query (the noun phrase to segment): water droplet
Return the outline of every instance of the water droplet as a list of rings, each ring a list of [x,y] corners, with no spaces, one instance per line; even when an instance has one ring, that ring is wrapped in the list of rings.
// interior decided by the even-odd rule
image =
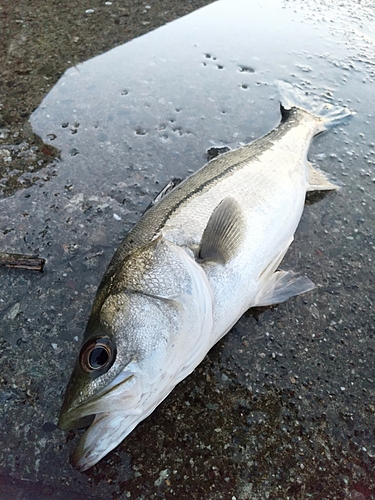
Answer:
[[[108,140],[108,136],[107,135],[103,133],[99,133],[97,139],[98,137],[99,142],[104,142]]]
[[[135,129],[136,136],[137,135],[146,135],[147,133],[147,131],[143,128],[139,126]]]
[[[180,126],[176,126],[172,128],[172,131],[176,133],[181,136],[182,134],[183,136],[182,128]]]
[[[256,71],[253,68],[246,66],[239,65],[240,71],[240,72],[253,73]]]

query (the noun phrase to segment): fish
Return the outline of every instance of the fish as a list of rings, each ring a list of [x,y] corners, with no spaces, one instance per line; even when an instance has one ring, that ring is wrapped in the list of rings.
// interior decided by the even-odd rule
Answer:
[[[324,102],[294,85],[279,81],[277,86],[281,96],[281,122],[275,129],[251,143],[219,155],[189,177],[173,186],[168,186],[128,233],[116,251],[98,287],[76,363],[67,387],[58,422],[59,428],[63,430],[86,428],[71,457],[72,465],[83,472],[93,466],[127,437],[139,423],[152,413],[174,388],[199,365],[213,345],[223,337],[249,308],[281,303],[292,297],[312,290],[314,285],[309,278],[278,267],[292,242],[303,211],[307,191],[333,190],[337,188],[324,172],[313,167],[307,160],[308,150],[314,136],[339,123],[352,114],[349,109]]]

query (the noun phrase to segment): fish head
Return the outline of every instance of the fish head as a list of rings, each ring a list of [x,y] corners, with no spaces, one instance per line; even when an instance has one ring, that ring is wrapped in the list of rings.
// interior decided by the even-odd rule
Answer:
[[[183,250],[160,237],[146,246],[136,250],[117,265],[111,274],[104,277],[105,283],[100,285],[76,364],[67,388],[58,424],[61,429],[66,430],[88,426],[72,457],[73,464],[80,470],[85,470],[93,465],[123,440],[139,422],[148,416],[181,379],[193,370],[205,355],[212,326],[212,297],[206,276],[198,264]]]

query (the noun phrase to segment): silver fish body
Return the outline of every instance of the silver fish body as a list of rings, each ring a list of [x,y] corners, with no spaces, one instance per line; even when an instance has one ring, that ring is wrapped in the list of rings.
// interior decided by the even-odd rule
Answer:
[[[307,162],[307,152],[313,136],[351,114],[345,109],[316,104],[288,84],[280,83],[285,105],[282,123],[267,135],[237,150],[220,155],[177,186],[147,211],[126,237],[116,252],[100,284],[88,323],[79,357],[67,389],[58,425],[63,429],[79,427],[92,421],[74,452],[73,462],[77,468],[84,470],[92,466],[126,437],[140,421],[147,417],[181,380],[194,370],[214,344],[225,335],[245,311],[251,307],[283,302],[292,296],[311,290],[314,286],[308,278],[296,276],[293,272],[276,270],[291,243],[303,211],[306,191],[313,190],[335,189],[323,173],[313,169]]]

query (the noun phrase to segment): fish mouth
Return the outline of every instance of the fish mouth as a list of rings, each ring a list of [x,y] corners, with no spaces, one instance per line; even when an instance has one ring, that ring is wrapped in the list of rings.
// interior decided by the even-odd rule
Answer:
[[[142,418],[142,415],[138,415],[134,414],[130,415],[125,412],[112,412],[110,413],[100,413],[95,416],[92,423],[82,436],[72,455],[71,460],[73,467],[80,471],[85,471],[94,465],[118,445],[136,426]]]
[[[64,404],[59,415],[58,426],[61,430],[81,429],[90,426],[96,415],[102,413],[107,413],[110,409],[118,410],[118,399],[123,400],[129,388],[129,383],[134,377],[134,373],[130,372],[121,372],[112,382],[92,397],[80,404],[66,409]]]
[[[82,429],[87,427],[72,455],[72,465],[79,470],[83,471],[91,467],[116,446],[130,433],[142,418],[142,394],[135,374],[130,372],[122,372],[107,386],[90,399],[72,409],[65,411],[63,407],[59,418],[58,425],[61,430]]]

